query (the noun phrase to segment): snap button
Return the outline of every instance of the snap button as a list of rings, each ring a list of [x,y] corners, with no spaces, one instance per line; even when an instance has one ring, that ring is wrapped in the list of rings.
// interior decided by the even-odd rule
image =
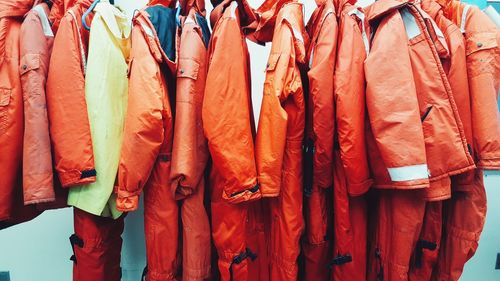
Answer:
[[[477,48],[478,46],[479,48],[483,46],[484,45],[480,42],[478,42],[477,44]]]
[[[22,68],[24,70],[28,69],[27,68],[27,65],[23,65]]]
[[[183,74],[184,72],[183,68],[182,70],[181,68],[180,73]]]

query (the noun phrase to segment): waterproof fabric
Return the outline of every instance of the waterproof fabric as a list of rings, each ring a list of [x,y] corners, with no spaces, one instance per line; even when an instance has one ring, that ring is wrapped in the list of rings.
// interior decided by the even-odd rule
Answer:
[[[183,245],[182,250],[183,254],[182,263],[182,280],[205,280],[210,276],[211,258],[211,240],[209,220],[204,204],[205,181],[204,177],[209,155],[207,143],[203,130],[201,116],[207,69],[206,61],[207,51],[201,24],[208,25],[204,17],[198,17],[194,7],[187,16],[181,20],[182,24],[179,32],[180,38],[177,71],[176,99],[174,133],[172,153],[172,165],[170,173],[171,187],[172,192],[177,200],[182,200],[181,214],[183,233],[182,241]]]
[[[53,178],[52,160],[45,93],[45,87],[54,36],[48,18],[49,10],[47,4],[39,4],[26,15],[20,30],[20,73],[24,104],[24,124],[23,161],[23,191],[25,204],[30,204],[55,201]]]
[[[120,158],[120,152],[123,135],[123,129],[127,106],[128,91],[127,62],[130,50],[130,43],[129,39],[130,29],[126,16],[108,2],[103,1],[94,8],[95,13],[91,25],[85,83],[85,95],[91,132],[96,171],[99,175],[94,183],[84,185],[71,188],[68,197],[68,204],[95,215],[108,216],[117,218],[122,214],[115,208],[116,200],[113,191]]]
[[[443,212],[444,216],[443,223],[444,230],[443,232],[437,265],[433,272],[433,276],[432,280],[443,281],[458,281],[463,271],[465,263],[472,258],[477,249],[480,236],[483,229],[485,220],[487,207],[486,192],[484,186],[483,172],[478,169],[475,174],[473,186],[470,191],[466,192],[459,191],[454,193],[451,200],[443,202]]]
[[[304,170],[304,192],[306,196],[304,200],[305,227],[306,235],[302,246],[304,257],[304,280],[330,280],[330,271],[327,265],[330,259],[331,248],[330,234],[332,222],[331,217],[331,207],[332,203],[331,190],[326,190],[333,185],[333,175],[332,171],[335,115],[334,104],[334,89],[333,76],[336,58],[338,25],[335,8],[332,1],[325,1],[316,8],[308,22],[306,28],[311,41],[308,51],[307,63],[309,63],[308,82],[307,122],[304,165],[312,166],[312,172]]]
[[[34,1],[0,1],[0,146],[3,150],[0,154],[0,168],[5,172],[0,183],[0,222],[8,219],[12,220],[8,225],[16,221],[32,218],[35,214],[33,208],[23,208],[22,182],[19,177],[22,171],[23,133],[23,95],[21,81],[19,76],[20,54],[20,38],[22,18],[32,7]]]
[[[447,51],[447,49],[437,49],[438,45],[430,33],[435,28],[427,28],[427,24],[435,25],[431,19],[425,16],[417,6],[406,1],[386,1],[376,2],[367,9],[367,18],[375,31],[370,52],[365,62],[365,69],[367,85],[366,100],[371,129],[375,145],[370,146],[371,167],[374,174],[376,187],[381,188],[413,189],[422,188],[450,188],[446,178],[475,168],[473,160],[468,151],[467,144],[450,86],[439,59],[438,51]],[[398,61],[395,65],[386,64],[387,60]],[[408,149],[401,150],[401,145]]]
[[[68,10],[69,9],[75,5],[78,1],[79,0],[53,0],[52,3],[52,7],[50,10],[49,19],[52,24],[52,27],[55,33],[56,33],[59,27],[61,19],[62,19]]]
[[[367,238],[367,207],[364,195],[371,186],[372,182],[368,166],[368,160],[366,148],[365,123],[366,112],[365,103],[365,77],[363,63],[369,53],[370,47],[367,37],[370,31],[363,9],[346,1],[339,1],[337,8],[339,16],[339,27],[337,57],[334,80],[334,95],[336,111],[335,151],[334,172],[334,243],[332,259],[329,264],[332,268],[333,280],[366,280]]]
[[[71,236],[70,240],[74,255],[71,259],[73,260],[73,281],[85,281],[89,280],[102,281],[121,281],[121,271],[120,264],[122,241],[121,237],[124,227],[124,220],[123,216],[115,220],[110,218],[106,218],[90,214],[75,207],[73,211],[75,234]]]
[[[95,182],[96,174],[93,149],[85,93],[85,73],[87,56],[89,32],[82,27],[81,17],[91,4],[91,0],[80,0],[67,12],[61,20],[54,42],[48,75],[46,88],[47,108],[50,126],[49,127],[55,167],[58,177],[63,187],[68,187]],[[93,16],[92,12],[87,19],[90,23]],[[62,79],[62,77],[71,77],[71,79]]]
[[[305,63],[306,55],[309,39],[303,24],[302,4],[292,1],[276,10],[276,18],[270,55],[266,69],[266,76],[264,84],[264,94],[262,102],[256,140],[256,158],[262,197],[277,197],[269,199],[271,221],[270,254],[270,280],[285,280],[296,279],[298,272],[297,259],[300,252],[299,240],[305,227],[302,214],[303,203],[302,148],[305,126],[305,105],[304,90],[302,86],[300,65]],[[269,5],[270,1],[265,1],[263,5]]]
[[[229,202],[236,203],[255,200],[262,196],[257,181],[257,170],[255,161],[254,136],[255,132],[250,93],[251,85],[247,46],[243,38],[235,43],[235,38],[242,38],[242,24],[246,19],[247,15],[242,13],[237,2],[227,1],[215,7],[211,15],[211,19],[213,26],[213,32],[209,48],[209,65],[202,113],[203,125],[213,163],[213,172],[220,174],[220,179],[224,181],[215,185],[223,184],[219,188],[223,189],[222,197]],[[215,16],[221,17],[215,21]]]
[[[462,29],[466,42],[466,59],[471,105],[472,123],[474,139],[474,149],[477,153],[476,158],[478,168],[487,169],[500,169],[500,114],[498,110],[498,94],[500,87],[500,50],[499,46],[500,38],[500,32],[493,22],[484,13],[474,6],[469,6],[458,1],[439,1],[443,7],[444,15]]]
[[[122,146],[116,191],[117,195],[117,208],[122,211],[132,211],[138,208],[139,196],[144,188],[144,215],[146,246],[147,266],[146,280],[151,281],[162,280],[175,280],[180,262],[179,243],[179,208],[170,187],[170,175],[173,134],[173,114],[170,100],[175,88],[174,72],[176,68],[175,63],[168,58],[162,47],[158,33],[146,10],[141,10],[134,16],[131,40],[132,44],[130,58],[128,104],[123,135],[124,140]],[[171,16],[171,9],[162,6],[160,13]],[[170,41],[171,38],[162,37]]]

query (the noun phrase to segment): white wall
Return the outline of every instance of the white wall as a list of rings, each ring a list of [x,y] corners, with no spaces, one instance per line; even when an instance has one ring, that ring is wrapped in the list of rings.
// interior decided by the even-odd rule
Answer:
[[[73,233],[72,209],[66,209],[49,211],[30,222],[15,226],[0,232],[0,271],[10,271],[11,281],[66,281],[71,280],[72,263],[69,259],[72,253],[68,237]],[[500,250],[500,173],[487,173],[485,180],[488,197],[488,211],[487,220],[478,251],[474,258],[467,264],[461,281],[500,281],[500,270],[494,271],[496,255]],[[136,212],[129,214],[126,219],[122,257],[123,281],[139,281],[145,264],[145,254],[142,215],[142,208]],[[268,55],[270,50],[269,45],[265,47],[249,42],[249,49],[251,58],[252,78],[252,95],[255,117],[259,116],[265,70]],[[134,9],[139,8],[148,1],[144,0],[137,1],[117,0],[116,3],[131,16]],[[315,6],[314,0],[303,0],[305,7],[305,18],[307,21]],[[248,0],[252,7],[258,7],[262,0]],[[207,0],[208,13],[212,7]],[[362,0],[366,2],[372,0]]]

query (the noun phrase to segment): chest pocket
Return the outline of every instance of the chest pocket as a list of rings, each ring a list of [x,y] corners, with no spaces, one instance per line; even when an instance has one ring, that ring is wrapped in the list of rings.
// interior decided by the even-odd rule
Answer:
[[[35,70],[39,68],[40,66],[40,58],[38,54],[26,54],[21,58],[21,62],[19,70],[21,76],[25,74],[31,70]]]
[[[498,67],[498,62],[497,58],[499,51],[495,32],[481,32],[479,33],[466,34],[466,50],[468,71],[470,76],[473,77],[483,74],[495,74],[495,68]]]
[[[0,134],[1,136],[4,132],[6,128],[8,119],[7,113],[8,109],[8,105],[10,104],[11,96],[11,89],[1,88],[0,89]]]
[[[198,75],[199,69],[199,63],[192,59],[184,58],[179,58],[179,66],[177,72],[177,77],[180,78],[189,78],[195,80],[196,80]]]

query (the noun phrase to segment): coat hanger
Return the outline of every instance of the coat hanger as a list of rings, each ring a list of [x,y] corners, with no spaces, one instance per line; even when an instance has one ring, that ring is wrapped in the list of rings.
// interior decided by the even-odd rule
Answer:
[[[86,19],[91,12],[92,12],[95,7],[100,1],[101,0],[95,0],[83,15],[82,18],[82,23],[83,27],[87,30],[90,30],[90,26],[86,24]],[[109,0],[109,3],[113,5],[114,5],[114,0]]]

